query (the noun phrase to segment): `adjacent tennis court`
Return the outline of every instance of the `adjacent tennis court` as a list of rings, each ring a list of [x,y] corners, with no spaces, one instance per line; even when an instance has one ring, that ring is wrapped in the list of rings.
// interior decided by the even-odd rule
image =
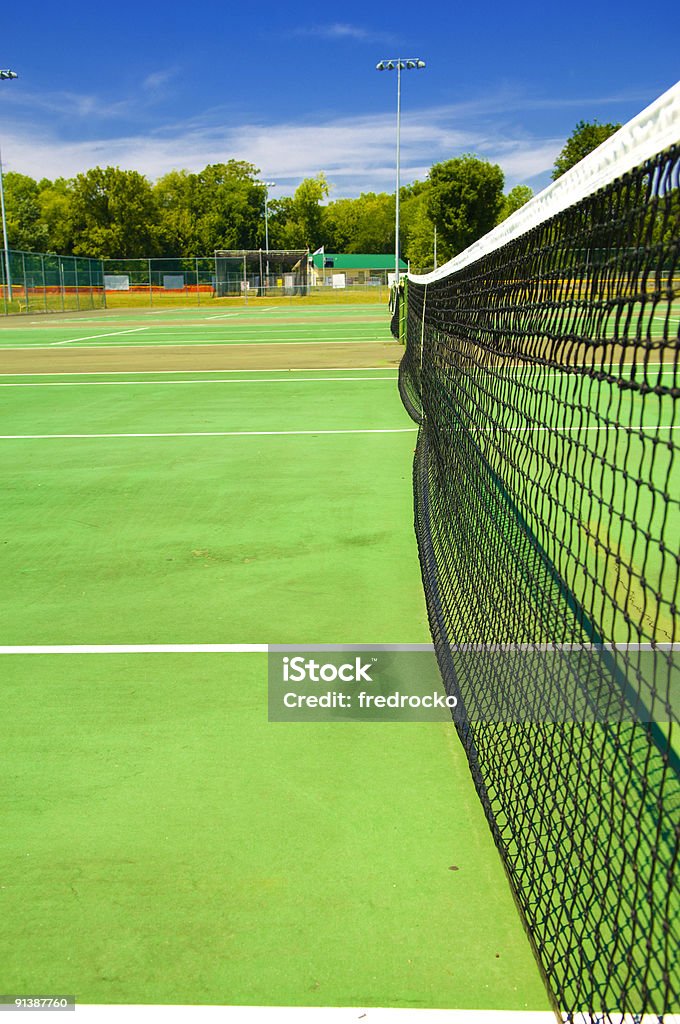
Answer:
[[[383,309],[342,305],[207,315],[204,309],[55,317],[0,328],[1,455],[6,496],[0,514],[3,691],[6,726],[3,754],[6,864],[2,879],[5,923],[0,986],[5,991],[69,991],[83,1003],[153,1003],[480,1008],[500,1011],[548,1010],[546,994],[454,729],[442,724],[288,724],[267,722],[267,643],[425,643],[430,640],[412,526],[411,476],[416,429],[399,402],[395,371],[403,350],[390,339]]]

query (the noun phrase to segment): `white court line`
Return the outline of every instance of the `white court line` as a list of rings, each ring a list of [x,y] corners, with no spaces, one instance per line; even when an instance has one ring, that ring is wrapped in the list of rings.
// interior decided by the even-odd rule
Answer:
[[[90,439],[113,438],[160,438],[183,437],[231,437],[280,436],[314,436],[325,435],[382,434],[416,433],[418,428],[377,428],[370,429],[293,430],[285,431],[223,431],[189,432],[125,433],[54,434],[0,435],[0,440],[45,439]]]
[[[399,379],[396,375],[381,377],[317,377],[313,378],[291,377],[259,379],[239,378],[200,380],[120,381],[72,381],[68,382],[55,381],[30,383],[26,382],[10,383],[0,383],[0,388],[22,388],[108,386],[164,386],[221,384],[225,383],[234,384],[258,384],[300,382],[304,383],[388,380],[394,381]]]
[[[93,336],[89,336],[61,341],[53,343],[48,347],[51,347],[74,343],[82,341],[102,338],[116,336],[144,331],[151,329],[148,327],[140,327],[134,329],[112,332],[105,334],[98,334]]]
[[[129,1005],[77,1004],[76,1013],[79,1024],[116,1024],[125,1015],[150,1024],[183,1024],[195,1020],[202,1024],[260,1024],[264,1022],[268,1024],[555,1024],[557,1018],[552,1011],[531,1011],[463,1010],[407,1008],[243,1006]],[[634,1019],[641,1024],[651,1024],[658,1021],[658,1016],[638,1018],[627,1015],[615,1018],[623,1024],[633,1024]],[[679,1016],[665,1016],[667,1024],[678,1024]]]
[[[302,329],[314,334],[329,330],[337,329],[343,326],[332,320],[327,324],[292,324],[280,325],[274,324],[242,323],[234,326],[240,330],[249,330],[255,333],[260,333],[264,330],[291,333]],[[206,323],[198,324],[193,322],[189,324],[166,324],[158,323],[151,325],[150,329],[167,330],[185,330],[193,328],[204,329]],[[387,327],[385,321],[376,319],[352,321],[358,326],[379,325]],[[238,316],[242,314],[221,314],[204,320],[218,320]],[[212,326],[218,327],[222,325],[218,323]]]
[[[233,317],[239,317],[251,312],[251,311],[240,310],[235,312],[218,314],[202,318],[206,321]],[[277,307],[266,307],[257,310],[257,313],[261,313],[273,310]],[[181,327],[181,325],[171,325],[174,327]]]
[[[317,338],[308,338],[284,341],[262,342],[254,342],[247,339],[199,339],[191,338],[170,342],[152,340],[141,347],[170,348],[180,348],[187,345],[201,345],[208,346],[227,345],[232,346],[243,345],[250,348],[259,347],[268,347],[305,344],[325,344],[329,342],[342,342],[346,344],[380,344],[397,343],[389,336],[381,339],[357,339],[353,337],[345,337],[325,338],[321,341]],[[90,340],[108,337],[114,335],[101,334],[88,338],[72,339],[62,342],[43,344],[28,343],[24,345],[11,344],[7,345],[0,344],[0,349],[8,351],[22,351],[47,349],[56,345],[69,344],[79,341]],[[117,335],[126,334],[152,329],[144,326],[131,331],[113,332]],[[97,346],[86,346],[92,348]]]
[[[270,648],[278,654],[283,647],[291,650],[314,653],[335,652],[339,650],[405,652],[434,653],[434,644],[384,644],[378,641],[374,643],[351,644],[339,646],[335,644],[289,644],[285,645],[260,643],[233,644],[225,643],[159,644],[100,644],[0,645],[0,655],[31,654],[85,654],[210,653],[268,653]],[[603,650],[632,652],[645,651],[673,652],[679,649],[680,645],[667,642],[654,645],[650,643],[636,643],[619,645],[610,643],[600,645],[584,644],[519,644],[501,645],[495,649],[512,653],[544,651],[551,652]],[[454,645],[452,649],[459,651],[486,651],[489,645],[477,645]]]
[[[210,370],[202,369],[157,370],[137,371],[63,371],[0,373],[0,377],[18,377],[99,376],[138,376],[187,373],[196,374],[227,373],[269,373],[282,372],[271,369],[261,369],[237,368],[235,369],[214,369]],[[298,373],[313,373],[343,371],[347,372],[352,370],[352,367],[302,367],[288,371]],[[363,372],[382,372],[390,369],[390,367],[356,367]]]
[[[0,373],[0,377],[53,377],[66,376],[70,377],[91,376],[127,376],[166,375],[186,373],[195,374],[228,373],[271,373],[282,372],[269,368],[247,368],[243,367],[232,369],[193,369],[132,371],[64,371]],[[297,367],[287,372],[298,373],[322,373],[346,371],[351,372],[352,367]],[[392,368],[388,366],[382,367],[355,367],[362,372],[383,372]],[[657,367],[662,367],[666,364],[647,364],[648,368]]]
[[[0,655],[31,654],[41,655],[48,654],[62,655],[79,654],[119,654],[176,653],[268,653],[268,644],[97,644],[92,645],[10,645],[0,646]]]
[[[537,432],[562,433],[566,434],[612,430],[635,434],[641,431],[660,431],[680,429],[680,425],[650,424],[626,424],[618,422],[612,422],[604,424],[589,426],[585,425],[565,426],[553,425],[541,426],[507,427],[499,424],[485,427],[472,424],[468,427],[462,427],[451,432],[455,434],[461,431],[465,433],[494,433],[513,434]]]
[[[369,345],[375,342],[392,342],[394,338],[348,338],[340,337],[338,338],[290,338],[286,341],[252,341],[248,338],[188,338],[184,338],[180,341],[159,341],[153,338],[150,342],[145,340],[144,344],[151,347],[180,348],[184,345],[248,345],[249,348],[266,347],[277,345],[325,345],[335,342],[341,342],[345,345]],[[95,339],[109,337],[104,334],[91,336]],[[151,328],[141,327],[138,331],[147,331]],[[132,334],[132,331],[121,331],[120,334]],[[57,345],[67,344],[67,342],[56,341]],[[85,341],[92,339],[76,338],[75,340]],[[31,348],[39,348],[39,345],[32,345]]]
[[[538,367],[497,366],[499,367],[473,367],[467,372],[472,378],[476,376],[485,377],[500,377],[501,372],[510,371],[514,377],[529,376],[541,378],[558,378],[571,379],[575,382],[579,382],[588,376],[591,370],[596,368],[584,367],[569,367],[562,370],[555,370],[545,371]],[[620,369],[625,370],[637,369],[640,377],[646,376],[646,370],[660,370],[662,376],[677,373],[676,368],[665,363],[639,363],[637,364],[624,364]],[[607,375],[618,380],[619,376],[613,370]]]
[[[49,329],[54,329],[69,323],[78,323],[82,324],[93,323],[97,323],[103,326],[120,321],[128,321],[133,317],[122,315],[110,315],[102,317],[76,317],[70,318],[60,317],[53,321],[45,319],[30,322],[31,325],[37,325]]]

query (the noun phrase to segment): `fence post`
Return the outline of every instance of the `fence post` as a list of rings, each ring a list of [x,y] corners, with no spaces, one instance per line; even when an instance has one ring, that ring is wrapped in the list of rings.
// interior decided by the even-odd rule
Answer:
[[[25,253],[22,253],[23,284],[25,301],[26,312],[28,315],[29,307],[29,302],[27,281],[26,272],[25,257]]]
[[[2,289],[3,299],[4,315],[8,315],[7,293],[6,274],[6,261],[4,257],[6,254],[6,249],[3,257],[2,263],[0,268],[2,273]]]

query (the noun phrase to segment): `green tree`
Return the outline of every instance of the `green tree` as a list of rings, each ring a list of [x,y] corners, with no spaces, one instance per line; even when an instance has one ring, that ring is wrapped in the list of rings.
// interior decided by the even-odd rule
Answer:
[[[72,185],[72,180],[57,178],[56,180],[42,179],[39,183],[39,200],[41,221],[45,227],[47,236],[46,251],[67,255],[72,253],[73,249]]]
[[[281,233],[285,248],[304,248],[315,249],[327,242],[324,236],[324,209],[321,204],[323,199],[329,195],[330,187],[324,174],[321,172],[313,178],[304,179],[296,189],[290,209],[290,217]]]
[[[596,148],[621,127],[619,123],[600,124],[597,120],[590,122],[580,120],[556,160],[554,169],[552,173],[552,181],[558,178]]]
[[[417,273],[430,272],[435,266],[435,226],[428,212],[428,205],[430,186],[429,181],[415,183],[402,189],[400,208],[402,254],[409,262],[413,271]],[[444,240],[437,238],[437,264],[440,265],[449,258],[448,248]]]
[[[137,172],[109,166],[105,168],[97,167],[75,177],[72,188],[72,212],[74,236],[73,253],[96,257],[108,257],[131,258],[157,255],[160,250],[160,234],[157,223],[157,210],[151,185],[147,178]]]
[[[200,252],[209,254],[215,249],[259,248],[260,243],[264,244],[264,185],[257,181],[258,169],[253,165],[243,161],[230,160],[225,163],[209,165],[196,176],[197,181],[194,196],[196,207],[196,243]]]
[[[328,247],[334,251],[350,253],[369,253],[378,254],[394,252],[395,209],[394,196],[387,193],[362,193],[357,199],[346,198],[329,203],[325,208],[323,221],[325,242]]]
[[[498,223],[506,219],[513,213],[527,203],[533,196],[533,191],[529,186],[523,185],[516,185],[504,198],[498,218]]]
[[[153,187],[154,197],[157,211],[160,242],[164,255],[171,256],[175,255],[190,256],[200,252],[198,240],[198,222],[200,210],[198,198],[198,177],[184,170],[178,171],[174,170],[161,177]]]
[[[3,177],[7,226],[8,244],[10,248],[29,251],[45,251],[47,244],[47,229],[42,219],[40,201],[40,189],[38,184],[32,177],[16,172],[7,172]]]
[[[429,188],[427,206],[428,216],[438,231],[438,240],[454,255],[463,250],[488,231],[496,224],[502,207],[504,178],[501,168],[467,153],[461,157],[433,165],[429,174]]]
[[[278,199],[273,199],[268,202],[268,213],[269,245],[271,249],[285,249],[288,244],[288,224],[294,220],[293,212],[294,204],[293,197],[286,196]]]

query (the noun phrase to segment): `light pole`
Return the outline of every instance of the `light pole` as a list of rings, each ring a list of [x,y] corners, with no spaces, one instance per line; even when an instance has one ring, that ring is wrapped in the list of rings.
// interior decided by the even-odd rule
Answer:
[[[376,66],[376,71],[397,70],[397,134],[396,157],[396,193],[395,198],[396,202],[395,245],[395,284],[398,284],[400,275],[400,243],[399,239],[400,225],[400,134],[401,112],[401,70],[423,69],[427,65],[418,58],[398,58],[380,61]]]
[[[268,258],[269,248],[268,221],[268,189],[276,186],[275,182],[268,181],[263,183],[265,187],[265,240],[266,262],[266,277],[265,296],[266,294],[266,290],[269,284],[269,262]]]
[[[0,209],[2,222],[3,238],[3,243],[6,277],[7,293],[8,299],[12,301],[12,287],[10,269],[9,253],[4,194],[2,160],[0,154]],[[9,80],[18,78],[18,74],[10,70],[0,70],[0,80]]]

